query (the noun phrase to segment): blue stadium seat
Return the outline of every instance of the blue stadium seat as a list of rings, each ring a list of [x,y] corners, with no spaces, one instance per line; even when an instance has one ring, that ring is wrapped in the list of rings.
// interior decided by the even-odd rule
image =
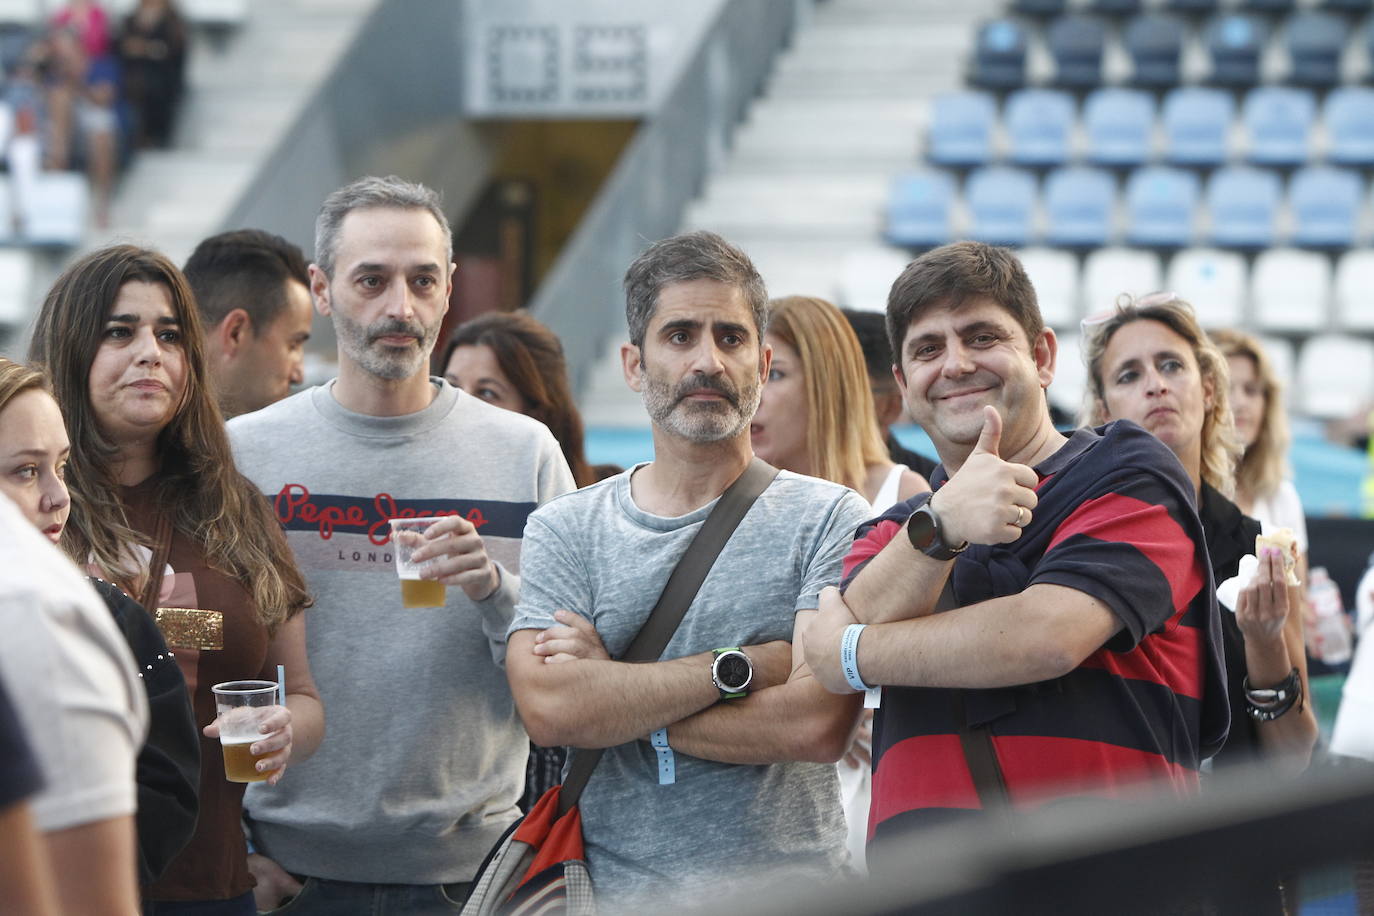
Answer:
[[[1015,246],[1025,245],[1031,238],[1035,201],[1035,181],[1029,172],[1009,167],[989,167],[973,171],[969,176],[965,188],[964,196],[972,221],[968,234],[970,238],[991,244]]]
[[[1186,25],[1174,16],[1159,14],[1147,14],[1133,17],[1123,30],[1123,44],[1133,63],[1132,83],[1145,87],[1172,87],[1181,83],[1180,59],[1186,36]]]
[[[1324,0],[1320,4],[1321,8],[1341,13],[1360,15],[1369,13],[1374,5],[1374,0]]]
[[[963,167],[987,164],[992,158],[992,139],[997,117],[996,104],[991,95],[978,91],[944,93],[934,100],[928,139],[927,156],[933,162],[940,165]]]
[[[1243,106],[1242,119],[1248,135],[1250,161],[1263,165],[1294,166],[1304,164],[1309,158],[1309,140],[1316,113],[1316,101],[1312,92],[1304,89],[1271,86],[1252,89],[1246,96]]]
[[[1022,15],[1036,17],[1050,17],[1063,14],[1066,10],[1068,5],[1067,0],[1014,0],[1012,7],[1013,11]]]
[[[1070,144],[1075,118],[1073,98],[1066,92],[1046,89],[1022,89],[1011,94],[1007,100],[1003,116],[1003,124],[1011,160],[1016,164],[1030,166],[1052,166],[1062,164],[1070,158]]]
[[[1025,73],[1028,36],[1025,26],[1011,19],[997,19],[984,24],[979,28],[976,38],[970,81],[976,85],[994,89],[1009,89],[1018,88],[1026,83]]]
[[[1324,88],[1337,85],[1341,81],[1340,60],[1349,27],[1342,18],[1330,13],[1307,11],[1290,17],[1286,27],[1285,38],[1291,64],[1289,80],[1296,84]]]
[[[1095,248],[1108,244],[1113,234],[1115,195],[1115,182],[1110,173],[1100,169],[1085,167],[1072,167],[1053,170],[1046,178],[1044,189],[1044,204],[1048,222],[1046,241],[1053,246]]]
[[[1193,221],[1198,199],[1198,179],[1190,172],[1168,167],[1154,166],[1139,169],[1132,173],[1126,184],[1127,224],[1127,238],[1130,243],[1150,247],[1168,248],[1188,246],[1193,239]]]
[[[1281,16],[1291,13],[1296,5],[1295,0],[1241,0],[1239,5],[1242,10],[1273,16]]]
[[[1166,0],[1165,7],[1169,11],[1189,16],[1208,16],[1220,10],[1220,0]]]
[[[1352,170],[1321,166],[1299,168],[1292,176],[1289,187],[1289,203],[1294,222],[1293,244],[1303,247],[1324,248],[1345,248],[1355,245],[1358,215],[1364,196],[1361,178]]]
[[[1106,16],[1121,17],[1134,15],[1140,12],[1143,5],[1142,0],[1090,0],[1086,8],[1092,13]]]
[[[1165,98],[1162,109],[1162,119],[1165,137],[1165,158],[1174,164],[1205,166],[1218,165],[1227,159],[1229,131],[1234,114],[1234,104],[1230,94],[1222,90],[1198,87],[1186,87],[1172,90]]]
[[[1083,124],[1087,142],[1087,158],[1094,163],[1112,166],[1134,166],[1143,164],[1150,158],[1155,112],[1153,97],[1145,91],[1114,88],[1096,90],[1086,98],[1083,111]]]
[[[894,245],[917,248],[938,246],[950,240],[952,235],[950,224],[955,192],[954,182],[947,173],[927,170],[902,174],[894,179],[887,206],[886,238]]]
[[[1230,13],[1217,16],[1204,30],[1204,42],[1210,54],[1212,65],[1210,79],[1215,84],[1237,87],[1248,87],[1259,83],[1260,56],[1267,37],[1267,28],[1259,17],[1238,13]]]
[[[1272,245],[1275,240],[1274,224],[1281,198],[1281,186],[1277,173],[1243,166],[1220,168],[1213,173],[1206,192],[1206,201],[1211,220],[1209,240],[1218,247],[1256,249]]]
[[[1066,15],[1052,21],[1046,29],[1045,38],[1049,51],[1055,61],[1055,82],[1059,85],[1072,88],[1094,88],[1102,83],[1102,62],[1107,34],[1104,22],[1095,18],[1078,15]]]
[[[1356,166],[1374,166],[1374,89],[1362,87],[1340,87],[1332,91],[1326,98],[1324,117],[1329,143],[1326,157],[1334,163]]]

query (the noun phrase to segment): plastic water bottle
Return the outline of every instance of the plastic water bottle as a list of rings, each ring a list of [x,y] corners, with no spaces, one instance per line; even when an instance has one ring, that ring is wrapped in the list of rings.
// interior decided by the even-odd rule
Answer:
[[[1331,579],[1325,567],[1314,567],[1309,572],[1308,599],[1313,609],[1316,622],[1313,637],[1314,648],[1319,659],[1330,666],[1348,662],[1352,654],[1352,641],[1344,610],[1339,586]]]

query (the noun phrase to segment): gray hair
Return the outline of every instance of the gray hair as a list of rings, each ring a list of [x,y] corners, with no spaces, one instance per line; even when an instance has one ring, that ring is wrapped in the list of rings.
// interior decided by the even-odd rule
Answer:
[[[631,264],[625,275],[626,315],[631,344],[642,347],[649,322],[656,308],[662,289],[672,285],[702,279],[714,280],[739,289],[748,303],[761,341],[768,324],[769,303],[763,280],[746,254],[715,233],[707,231],[697,231],[671,237],[654,243]]]
[[[366,176],[332,192],[325,200],[316,221],[315,232],[315,263],[327,276],[332,277],[340,230],[345,217],[354,210],[376,208],[419,209],[427,211],[436,219],[445,237],[447,261],[452,261],[452,232],[442,208],[439,193],[421,184],[409,182],[393,175],[384,177]]]

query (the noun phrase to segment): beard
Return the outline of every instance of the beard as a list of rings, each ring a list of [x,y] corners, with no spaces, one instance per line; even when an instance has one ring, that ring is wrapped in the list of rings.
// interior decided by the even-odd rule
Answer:
[[[726,378],[695,374],[684,379],[675,385],[654,375],[641,363],[643,370],[642,399],[652,422],[672,434],[699,445],[735,438],[747,429],[759,405],[762,384],[752,375],[743,387],[737,387]],[[722,400],[699,402],[687,400],[688,394],[710,389],[721,394]]]
[[[332,316],[337,338],[344,353],[368,373],[382,379],[395,380],[410,378],[422,371],[428,372],[427,364],[438,336],[439,326],[427,327],[418,322],[405,322],[398,319],[383,319],[369,326],[363,326],[335,309]],[[419,347],[413,350],[390,347],[379,342],[383,336],[409,335],[419,341]]]

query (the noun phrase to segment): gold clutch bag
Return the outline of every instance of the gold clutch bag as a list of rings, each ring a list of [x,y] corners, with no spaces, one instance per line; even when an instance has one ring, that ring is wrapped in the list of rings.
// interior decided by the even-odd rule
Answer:
[[[223,616],[222,612],[190,608],[158,607],[155,614],[155,620],[169,647],[176,649],[223,650]]]

